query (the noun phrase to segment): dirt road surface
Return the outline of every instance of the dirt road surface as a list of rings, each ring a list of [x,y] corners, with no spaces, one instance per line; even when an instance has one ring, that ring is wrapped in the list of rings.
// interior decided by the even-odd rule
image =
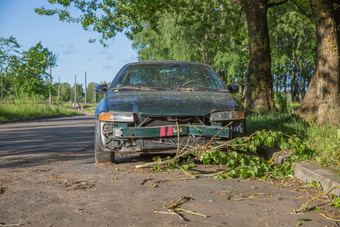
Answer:
[[[0,124],[0,226],[161,226],[296,226],[299,222],[306,226],[337,226],[334,222],[326,219],[313,212],[295,214],[291,211],[298,208],[309,199],[303,193],[276,187],[271,183],[252,180],[217,180],[209,178],[190,179],[180,171],[172,170],[154,173],[148,168],[136,169],[135,165],[151,161],[151,157],[142,157],[137,154],[124,157],[118,157],[116,164],[106,165],[95,165],[93,152],[94,124],[93,115],[85,115],[16,123]],[[182,219],[177,215],[171,214],[164,207],[175,203],[182,196],[186,196],[189,200],[180,207],[184,209],[194,211],[207,217],[181,211]],[[198,166],[200,172],[209,172],[220,167]],[[308,217],[311,221],[300,221]]]

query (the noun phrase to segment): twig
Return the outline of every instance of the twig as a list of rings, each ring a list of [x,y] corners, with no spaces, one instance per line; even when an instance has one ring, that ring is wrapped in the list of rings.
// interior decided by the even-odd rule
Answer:
[[[178,154],[173,158],[169,160],[159,161],[147,163],[139,165],[134,166],[137,168],[140,168],[147,167],[155,165],[164,165],[176,163],[174,162],[181,157],[192,153],[198,149],[196,147],[195,149],[191,149],[179,154]]]
[[[188,210],[181,208],[181,205],[188,201],[193,200],[191,197],[183,196],[181,196],[176,203],[175,203],[171,205],[167,205],[166,207],[168,211],[168,212],[161,211],[154,209],[154,212],[158,213],[169,214],[174,214],[176,215],[183,220],[188,221],[190,221],[181,214],[178,212],[181,211],[192,214],[204,217],[208,217],[209,216],[190,210]]]
[[[151,180],[151,177],[147,177],[149,178],[142,179],[141,184],[142,185],[144,185],[147,181]]]
[[[239,138],[237,138],[235,139],[229,140],[226,142],[220,145],[215,147],[216,148],[220,148],[226,146],[230,147],[234,146],[238,146],[247,145],[245,144],[238,144],[232,145],[230,144]],[[242,137],[242,138],[246,139],[250,139],[249,140],[258,133],[256,132],[254,132],[254,133],[247,137]]]
[[[179,125],[177,120],[176,120],[177,134],[177,152],[176,152],[178,155],[179,151],[179,144],[180,140],[179,142],[180,136],[180,130]]]
[[[168,211],[167,212],[154,209],[153,211],[156,213],[166,214],[175,215],[179,217],[180,219],[185,220],[187,220],[183,218],[185,217],[183,217],[178,213],[168,209]]]
[[[6,227],[17,226],[22,225],[26,222],[20,222],[16,224],[0,224],[0,227]]]
[[[156,213],[169,214],[173,215],[176,213],[170,212],[162,211],[154,209],[153,211]]]
[[[213,177],[213,176],[222,174],[228,171],[230,169],[226,169],[226,170],[221,171],[210,174],[197,174],[198,176]]]
[[[337,225],[337,222],[340,222],[340,219],[335,219],[326,215],[326,214],[319,212],[318,213],[318,214],[329,220],[333,220]]]
[[[192,178],[196,179],[197,177],[196,176],[191,174],[185,170],[179,165],[177,167],[186,175]]]
[[[172,210],[168,209],[169,213],[172,213],[176,215],[181,219],[185,221],[188,221],[188,219],[184,218],[184,216],[180,214],[175,210]]]
[[[227,127],[233,123],[233,121],[230,122],[217,132],[210,140],[205,146],[208,147],[216,136],[223,130]]]
[[[177,154],[179,154],[183,152],[184,150],[185,152],[185,150],[189,145],[190,137],[189,137],[186,144],[179,152],[177,150]],[[179,150],[179,146],[178,144],[178,148]]]
[[[329,193],[333,190],[337,188],[340,188],[340,186],[335,186],[333,187],[332,187],[327,191],[318,195],[314,197],[310,200],[308,201],[304,204],[298,209],[296,210],[294,210],[292,211],[297,213],[302,211],[302,210],[307,208],[308,204],[320,197],[325,195]]]
[[[231,191],[228,193],[228,196],[227,200],[231,200],[231,199],[233,195],[234,187],[233,187]]]
[[[190,210],[188,210],[181,208],[177,208],[178,211],[182,211],[195,215],[201,216],[206,218],[207,217],[209,216]]]

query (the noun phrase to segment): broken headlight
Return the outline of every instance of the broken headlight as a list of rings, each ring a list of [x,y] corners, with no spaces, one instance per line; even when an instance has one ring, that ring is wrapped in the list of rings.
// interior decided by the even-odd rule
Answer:
[[[244,112],[240,111],[229,111],[225,112],[216,112],[211,114],[210,116],[210,120],[211,122],[220,121],[239,120],[244,118]]]
[[[134,122],[134,114],[132,113],[113,112],[112,112],[102,112],[99,116],[99,120],[105,121],[122,122]]]

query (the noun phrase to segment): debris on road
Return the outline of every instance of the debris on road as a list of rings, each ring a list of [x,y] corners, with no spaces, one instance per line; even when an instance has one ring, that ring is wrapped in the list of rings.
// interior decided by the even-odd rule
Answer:
[[[96,185],[92,184],[89,184],[83,181],[75,181],[66,179],[64,180],[57,176],[53,174],[52,173],[52,177],[56,179],[58,184],[61,185],[63,185],[67,191],[76,190],[83,190],[92,188]]]
[[[207,215],[203,214],[190,210],[185,209],[181,207],[183,204],[189,201],[193,200],[193,198],[191,197],[185,196],[181,196],[177,202],[171,205],[167,205],[162,207],[168,210],[167,212],[154,209],[154,212],[158,213],[167,214],[176,215],[181,219],[185,221],[190,221],[181,214],[178,212],[180,211],[195,215],[201,216],[207,218],[205,217],[209,217]]]
[[[151,177],[147,177],[149,178],[142,179],[141,184],[142,185],[143,185],[148,181],[152,179]]]

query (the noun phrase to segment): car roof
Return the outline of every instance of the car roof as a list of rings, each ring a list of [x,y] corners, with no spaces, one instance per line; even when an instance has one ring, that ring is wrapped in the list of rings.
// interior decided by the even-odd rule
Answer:
[[[129,63],[124,66],[136,65],[140,65],[153,64],[175,64],[192,65],[200,65],[210,67],[212,67],[208,65],[208,64],[196,62],[188,61],[176,61],[170,60],[172,61],[166,60],[168,61],[144,61]]]

